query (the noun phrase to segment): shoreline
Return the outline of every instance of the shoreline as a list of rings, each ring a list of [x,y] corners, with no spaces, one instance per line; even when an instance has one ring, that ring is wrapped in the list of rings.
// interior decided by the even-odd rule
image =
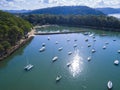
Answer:
[[[34,38],[34,34],[35,30],[31,30],[28,34],[28,38],[22,39],[20,41],[19,40],[15,46],[13,46],[5,52],[4,53],[1,57],[0,55],[0,61],[1,61],[13,54],[13,53],[19,49],[23,46],[28,42],[32,40]]]

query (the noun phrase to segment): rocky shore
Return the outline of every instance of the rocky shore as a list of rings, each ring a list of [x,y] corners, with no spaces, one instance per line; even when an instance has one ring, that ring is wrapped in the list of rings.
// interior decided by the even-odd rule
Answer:
[[[34,30],[30,30],[32,31],[28,33],[28,37],[20,40],[21,41],[18,41],[16,45],[11,47],[11,48],[4,52],[3,53],[0,57],[0,61],[6,58],[12,54],[17,50],[23,46],[28,42],[34,38]]]

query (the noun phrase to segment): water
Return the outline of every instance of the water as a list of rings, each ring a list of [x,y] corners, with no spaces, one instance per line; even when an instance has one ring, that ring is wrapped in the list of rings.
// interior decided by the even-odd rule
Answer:
[[[107,90],[107,83],[110,79],[113,83],[113,90],[119,90],[120,88],[120,65],[116,66],[114,64],[114,60],[118,59],[119,60],[120,60],[120,56],[117,52],[120,48],[120,36],[118,32],[112,32],[98,31],[86,29],[84,29],[90,31],[91,36],[87,35],[84,35],[84,33],[59,34],[53,35],[39,35],[35,36],[33,40],[25,46],[16,52],[5,60],[0,62],[0,90]],[[35,66],[29,71],[25,71],[24,69],[25,65],[26,67],[27,61]],[[42,46],[42,42],[46,44],[46,50],[43,52],[39,52],[39,50]],[[62,80],[61,78],[60,82],[56,83],[56,79],[57,75],[62,75]],[[51,61],[54,56],[58,56],[58,60],[54,62]],[[90,53],[93,47],[97,51],[94,53]],[[90,56],[92,57],[91,62],[86,59]],[[66,64],[70,62],[71,66],[69,67],[68,68]],[[105,45],[107,46],[106,50],[101,48]],[[59,48],[63,46],[63,50],[59,51],[58,48]],[[102,36],[100,35],[104,33],[108,35],[106,36]],[[95,39],[92,36],[94,33],[96,41],[92,41]],[[93,46],[89,47],[88,46],[89,42]],[[72,52],[72,54],[68,56],[68,52]],[[85,41],[86,38],[88,38],[88,42]],[[46,39],[50,36],[50,40]],[[78,45],[76,46],[78,47],[74,47],[74,44]],[[108,42],[109,44],[105,44],[105,42]],[[57,40],[58,44],[55,44]],[[66,41],[69,39],[71,41]],[[115,40],[117,41],[112,41]]]

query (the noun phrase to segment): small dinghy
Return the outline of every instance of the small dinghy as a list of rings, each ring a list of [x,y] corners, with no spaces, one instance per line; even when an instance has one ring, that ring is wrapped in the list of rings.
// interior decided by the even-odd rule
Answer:
[[[107,86],[109,90],[112,89],[113,86],[112,81],[108,81]]]

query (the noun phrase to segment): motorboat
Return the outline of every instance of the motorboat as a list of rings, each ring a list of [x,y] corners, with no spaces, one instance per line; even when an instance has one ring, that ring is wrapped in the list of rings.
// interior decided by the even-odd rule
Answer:
[[[64,47],[61,47],[57,50],[61,51],[63,48]]]
[[[91,47],[91,44],[88,44],[88,47]]]
[[[42,43],[42,46],[45,46],[45,43]]]
[[[56,56],[54,57],[53,57],[52,61],[54,62],[59,58]]]
[[[96,52],[93,48],[92,51],[92,53],[95,53]]]
[[[103,49],[106,49],[106,46],[103,46]]]
[[[71,55],[72,53],[73,52],[68,52],[68,55]]]
[[[74,44],[73,47],[77,47],[77,44]]]
[[[39,51],[41,52],[45,51],[45,47],[42,47],[42,49],[41,47]]]
[[[56,78],[56,80],[57,82],[61,80],[62,78],[62,76],[58,75]]]
[[[118,50],[118,53],[120,53],[120,50]]]
[[[66,64],[68,68],[69,67],[71,66],[71,65],[70,61],[69,63]]]
[[[54,42],[57,44],[58,44],[58,41]]]
[[[119,63],[119,60],[115,60],[114,63],[116,65],[120,64]]]
[[[109,44],[109,42],[105,42],[105,44]]]
[[[48,40],[50,40],[50,37],[48,37]]]
[[[112,81],[108,81],[107,86],[109,90],[112,89],[113,86]]]
[[[28,65],[24,67],[24,70],[28,71],[33,68],[33,65],[32,64],[28,64]]]
[[[90,55],[87,59],[89,62],[91,59]]]
[[[86,43],[88,40],[89,39],[85,39]]]

